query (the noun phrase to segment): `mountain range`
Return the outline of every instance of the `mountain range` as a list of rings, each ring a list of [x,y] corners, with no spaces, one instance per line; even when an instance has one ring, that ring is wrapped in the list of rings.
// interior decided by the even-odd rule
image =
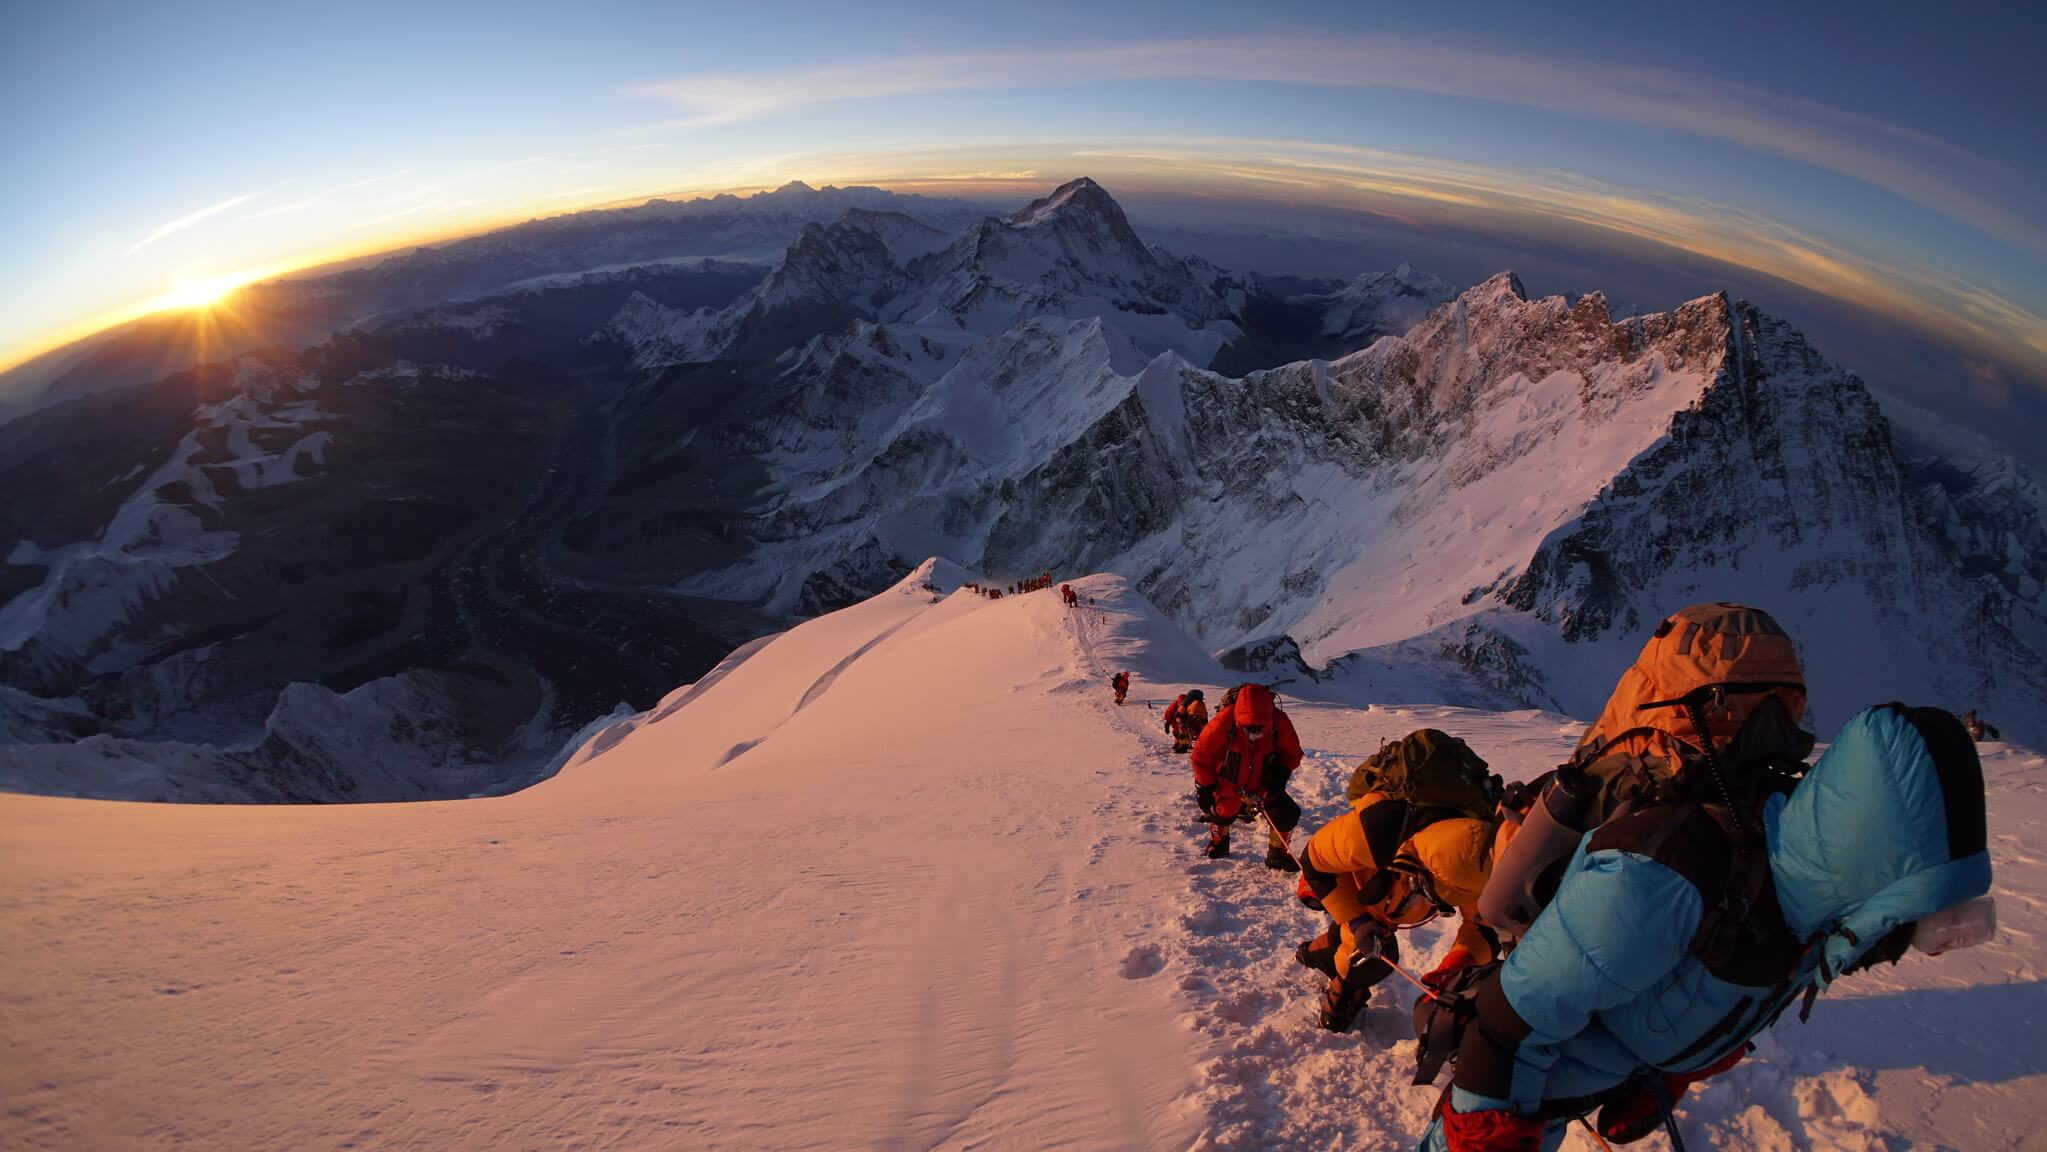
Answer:
[[[1119,573],[1225,663],[1361,703],[1428,702],[1588,713],[1662,614],[1689,601],[1731,599],[1765,606],[1801,641],[1821,728],[1878,699],[1979,707],[2017,739],[2047,737],[2047,554],[2040,481],[2006,458],[1938,441],[1775,318],[1722,294],[1618,319],[1601,296],[1531,298],[1511,272],[1459,291],[1409,269],[1309,285],[1223,269],[1147,245],[1106,190],[1084,178],[1003,217],[866,190],[788,188],[747,201],[629,209],[627,218],[525,228],[343,274],[329,288],[377,316],[308,346],[236,357],[47,407],[0,428],[0,691],[0,786],[155,799],[370,800],[501,792],[548,774],[587,724],[644,708],[751,638],[875,593],[936,554],[1002,579],[1051,571]],[[767,265],[676,251],[667,221],[730,239],[738,218],[781,250]]]

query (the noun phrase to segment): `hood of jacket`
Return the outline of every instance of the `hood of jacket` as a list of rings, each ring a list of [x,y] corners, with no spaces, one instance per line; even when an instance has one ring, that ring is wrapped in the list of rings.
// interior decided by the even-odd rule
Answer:
[[[1268,726],[1272,724],[1275,707],[1271,691],[1261,685],[1249,684],[1240,690],[1232,705],[1234,723],[1241,727],[1247,725]]]

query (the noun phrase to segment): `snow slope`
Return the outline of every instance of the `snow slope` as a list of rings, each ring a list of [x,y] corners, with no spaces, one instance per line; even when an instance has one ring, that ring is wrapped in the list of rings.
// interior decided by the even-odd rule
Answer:
[[[554,779],[511,797],[454,802],[273,808],[142,805],[0,795],[1,1147],[358,1147],[1315,1149],[1404,1147],[1434,1095],[1406,1084],[1408,992],[1390,988],[1351,1037],[1314,1030],[1316,980],[1288,955],[1316,926],[1251,852],[1213,863],[1196,857],[1185,761],[1164,752],[1156,707],[1189,682],[1220,688],[1224,673],[1117,576],[1074,581],[1093,606],[1068,613],[1051,590],[992,602],[956,588],[968,573],[936,561],[876,598],[749,645],[647,714],[613,721]],[[1854,980],[1684,1112],[1693,1148],[2047,1148],[2041,979],[2026,949],[2043,930],[2040,757],[1993,745],[1988,764],[2004,931],[1984,950]],[[1348,767],[1384,740],[1426,723],[1459,731],[1508,776],[1533,775],[1570,747],[1579,725],[1557,715],[1288,702],[1311,758],[1295,778],[1314,822],[1338,813]],[[1433,927],[1412,940],[1410,962],[1425,967],[1448,943]],[[1135,673],[1132,704],[1109,704],[1106,673]]]

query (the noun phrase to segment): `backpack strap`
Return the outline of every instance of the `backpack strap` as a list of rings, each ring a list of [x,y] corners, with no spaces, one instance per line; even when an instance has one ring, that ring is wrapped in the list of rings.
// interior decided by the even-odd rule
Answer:
[[[1586,848],[1587,853],[1608,850],[1621,851],[1651,859],[1678,873],[1698,890],[1708,913],[1719,903],[1731,872],[1732,846],[1720,832],[1720,826],[1695,802],[1654,805],[1609,821],[1595,830]]]
[[[1739,822],[1720,805],[1704,801],[1654,806],[1607,823],[1594,832],[1586,850],[1618,849],[1653,859],[1685,878],[1699,891],[1704,909],[1688,949],[1711,975],[1741,986],[1771,988],[1797,969],[1803,946],[1781,919],[1765,845],[1757,821]]]

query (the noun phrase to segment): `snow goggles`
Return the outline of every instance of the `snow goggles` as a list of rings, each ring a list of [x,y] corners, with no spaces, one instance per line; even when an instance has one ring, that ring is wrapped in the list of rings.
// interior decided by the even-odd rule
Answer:
[[[1384,917],[1387,922],[1403,929],[1410,929],[1429,923],[1453,909],[1440,898],[1431,874],[1419,862],[1403,857],[1397,857],[1384,869],[1390,880],[1404,882],[1404,888],[1392,902],[1385,906]]]

